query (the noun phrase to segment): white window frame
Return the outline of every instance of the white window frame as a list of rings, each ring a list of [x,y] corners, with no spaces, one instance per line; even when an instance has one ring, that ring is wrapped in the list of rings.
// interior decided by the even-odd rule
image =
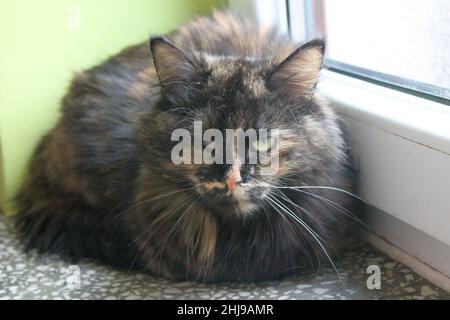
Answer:
[[[318,88],[321,95],[331,102],[343,118],[360,174],[360,195],[373,206],[367,213],[373,231],[393,245],[398,247],[425,266],[418,271],[426,270],[423,275],[431,280],[439,279],[443,287],[450,289],[450,106],[415,96],[382,86],[330,71],[323,71]],[[287,16],[289,11],[290,19],[282,18],[278,25],[282,31],[291,31],[291,38],[300,43],[311,39],[313,35],[311,28],[314,23],[310,16],[311,0],[255,0],[251,2],[258,21],[270,25],[277,25],[273,8],[277,8],[277,15],[281,16],[280,11],[285,7]],[[265,15],[269,7],[272,14]],[[432,274],[436,269],[440,275]]]

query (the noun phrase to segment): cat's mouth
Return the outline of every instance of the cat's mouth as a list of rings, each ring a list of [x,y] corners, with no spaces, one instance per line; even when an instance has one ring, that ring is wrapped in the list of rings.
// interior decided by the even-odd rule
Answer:
[[[239,213],[244,214],[248,213],[254,210],[257,206],[250,194],[250,188],[245,184],[238,184],[232,191],[228,189],[225,183],[220,183],[210,183],[202,184],[198,190],[201,194],[205,203],[216,213],[221,214]]]

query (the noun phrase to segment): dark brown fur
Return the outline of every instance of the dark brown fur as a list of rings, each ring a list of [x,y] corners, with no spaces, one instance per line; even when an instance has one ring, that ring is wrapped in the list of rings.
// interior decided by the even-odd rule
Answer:
[[[18,226],[28,247],[44,252],[55,252],[74,259],[89,258],[128,268],[137,267],[167,278],[207,281],[275,279],[293,273],[313,270],[327,259],[321,247],[306,229],[268,204],[264,195],[282,193],[292,201],[284,203],[319,236],[328,253],[333,256],[344,238],[348,217],[335,207],[310,195],[289,189],[276,190],[259,182],[280,186],[321,185],[353,190],[351,160],[334,111],[314,96],[314,87],[322,62],[323,42],[314,41],[299,49],[275,30],[257,26],[232,14],[216,12],[212,18],[198,18],[162,39],[152,39],[153,61],[146,43],[128,48],[100,65],[77,75],[62,103],[62,116],[58,123],[42,140],[35,152],[27,178],[17,197],[19,210]],[[206,128],[280,128],[285,130],[280,149],[280,171],[276,176],[258,177],[259,167],[241,166],[243,181],[254,185],[244,193],[255,208],[247,210],[240,207],[234,198],[226,196],[224,178],[230,168],[226,165],[174,165],[170,160],[170,133],[177,127],[192,128],[193,120],[201,120]],[[306,190],[350,209],[353,203],[348,195],[328,190]],[[201,185],[194,188],[195,180]]]

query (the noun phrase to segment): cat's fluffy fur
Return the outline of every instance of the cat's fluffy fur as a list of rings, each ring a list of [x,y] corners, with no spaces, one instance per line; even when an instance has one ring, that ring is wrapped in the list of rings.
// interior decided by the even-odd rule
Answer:
[[[351,197],[336,190],[302,189],[310,194],[290,189],[277,189],[272,186],[327,186],[353,190],[353,178],[348,150],[334,111],[315,97],[314,88],[321,65],[324,47],[321,41],[310,42],[299,49],[275,30],[255,25],[229,13],[217,12],[208,18],[198,18],[163,38],[151,40],[151,54],[147,43],[128,48],[100,65],[76,75],[62,104],[62,115],[58,123],[40,142],[34,154],[26,180],[16,198],[19,211],[18,226],[28,247],[44,252],[58,253],[73,259],[89,258],[128,268],[137,267],[167,278],[207,281],[275,279],[292,273],[315,269],[323,261],[328,261],[324,249],[333,257],[344,236],[349,214],[335,204],[348,209],[352,204]],[[239,195],[231,196],[224,182],[229,165],[174,165],[170,159],[172,129],[191,128],[194,120],[202,120],[205,128],[281,128],[280,169],[277,175],[264,177],[258,175],[259,166],[242,165],[241,169],[242,185],[238,186]],[[266,195],[283,203],[277,206],[269,202]]]

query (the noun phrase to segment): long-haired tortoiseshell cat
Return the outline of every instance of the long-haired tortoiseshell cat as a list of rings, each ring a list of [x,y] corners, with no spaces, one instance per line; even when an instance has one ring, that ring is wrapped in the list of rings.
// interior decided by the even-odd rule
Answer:
[[[290,274],[314,270],[323,262],[332,260],[345,237],[353,200],[344,190],[353,191],[353,180],[349,153],[334,111],[316,97],[314,90],[323,59],[324,43],[318,39],[299,47],[273,29],[258,26],[230,13],[216,12],[211,17],[195,19],[164,38],[154,38],[148,43],[129,47],[100,65],[77,75],[62,103],[62,114],[58,123],[42,140],[35,151],[26,180],[16,198],[19,210],[18,225],[28,247],[44,252],[57,253],[75,260],[83,258],[93,259],[126,268],[139,268],[166,278],[205,281],[248,281],[280,278]],[[232,129],[281,128],[279,151],[279,169],[276,175],[260,175],[261,164],[174,164],[171,160],[171,134],[176,127],[192,129],[194,121],[202,121],[203,128]]]

